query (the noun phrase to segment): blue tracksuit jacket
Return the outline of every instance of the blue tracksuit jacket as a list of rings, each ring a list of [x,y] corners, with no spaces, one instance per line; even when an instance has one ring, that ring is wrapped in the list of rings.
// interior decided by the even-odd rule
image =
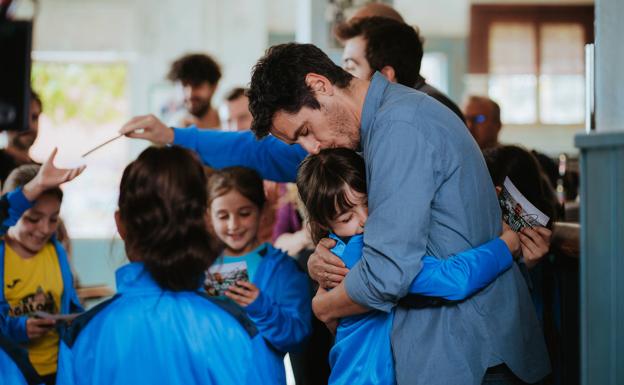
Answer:
[[[259,288],[260,293],[256,300],[244,309],[249,317],[255,324],[262,338],[255,343],[264,343],[269,347],[270,353],[269,367],[266,368],[269,375],[273,378],[272,384],[285,384],[286,380],[283,361],[285,353],[296,350],[311,333],[311,298],[309,285],[307,277],[292,258],[282,251],[266,243],[259,252],[262,258],[252,282]]]
[[[254,343],[254,339],[260,338],[253,323],[238,306],[229,301],[208,297],[199,290],[176,292],[162,290],[141,263],[130,263],[118,269],[116,273],[118,294],[111,299],[95,307],[74,320],[62,339],[57,380],[57,385],[105,385],[154,384],[183,385],[202,384],[268,384],[273,382],[261,369],[270,364],[269,353],[264,345]]]
[[[342,318],[337,329],[335,341],[330,353],[331,371],[329,385],[347,385],[351,384],[370,385],[392,385],[396,383],[390,340],[394,312],[386,313],[375,310],[364,314]],[[423,269],[410,286],[410,293],[417,294],[425,293],[449,300],[463,300],[489,284],[500,274],[511,266],[513,259],[505,243],[498,237],[482,246],[462,252],[444,260],[429,256],[423,257],[423,264],[429,268]],[[347,268],[351,269],[362,256],[363,242],[363,234],[350,237],[346,243],[338,236],[330,233],[330,238],[336,240],[336,245],[331,251],[342,259]]]

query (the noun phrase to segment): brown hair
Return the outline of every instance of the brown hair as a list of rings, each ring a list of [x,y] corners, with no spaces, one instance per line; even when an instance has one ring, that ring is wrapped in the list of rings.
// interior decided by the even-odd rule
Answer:
[[[25,185],[35,178],[41,167],[40,165],[34,164],[27,164],[15,168],[8,176],[4,183],[2,190],[2,194],[5,194]],[[58,186],[45,191],[40,195],[49,194],[57,198],[61,203],[63,199],[63,192]]]
[[[308,214],[312,238],[314,243],[318,243],[320,239],[327,235],[330,229],[330,224],[340,213],[351,209],[355,204],[347,199],[346,188],[348,186],[358,193],[367,194],[365,165],[363,158],[354,151],[343,148],[321,150],[318,154],[307,156],[298,168],[297,185],[299,193]]]
[[[208,208],[215,199],[226,194],[234,189],[253,203],[261,210],[265,203],[266,199],[264,191],[263,181],[256,171],[249,168],[236,166],[216,170],[210,177],[208,183]]]
[[[209,234],[206,224],[207,201],[206,180],[202,166],[196,156],[189,151],[176,146],[159,148],[151,147],[142,152],[136,160],[125,168],[121,181],[118,207],[121,221],[125,229],[125,245],[127,254],[140,259],[157,283],[164,289],[175,291],[199,289],[205,271],[218,254],[213,237]]]

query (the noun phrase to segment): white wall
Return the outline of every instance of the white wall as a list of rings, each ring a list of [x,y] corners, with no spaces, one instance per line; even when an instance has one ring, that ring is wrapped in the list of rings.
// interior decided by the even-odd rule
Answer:
[[[40,10],[35,29],[34,50],[41,52],[105,52],[112,53],[130,62],[132,114],[147,113],[149,92],[156,84],[165,82],[164,78],[171,62],[184,53],[195,51],[206,52],[214,56],[222,66],[224,74],[216,99],[231,86],[248,83],[251,67],[266,49],[268,32],[266,0],[235,0],[229,1],[209,0],[40,0]]]

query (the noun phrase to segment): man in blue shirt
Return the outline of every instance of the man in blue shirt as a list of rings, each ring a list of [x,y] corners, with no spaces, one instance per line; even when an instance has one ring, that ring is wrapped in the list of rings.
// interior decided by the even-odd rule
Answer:
[[[377,72],[370,81],[354,78],[335,64],[317,47],[303,44],[286,44],[272,47],[254,68],[249,94],[250,106],[254,119],[252,129],[258,137],[273,135],[256,143],[243,133],[221,133],[200,139],[197,133],[170,130],[151,116],[133,118],[120,130],[129,136],[149,139],[158,143],[178,143],[197,150],[205,162],[216,167],[234,164],[258,168],[266,179],[288,180],[294,177],[293,165],[301,160],[301,148],[280,143],[297,144],[311,154],[330,147],[345,147],[361,151],[366,162],[369,206],[362,259],[332,291],[318,293],[313,302],[315,314],[329,325],[342,317],[375,309],[388,312],[407,292],[410,284],[422,267],[422,257],[426,254],[443,258],[483,243],[501,233],[501,216],[493,186],[478,147],[459,118],[441,104],[420,92],[389,82]],[[420,309],[396,308],[392,342],[398,384],[479,384],[504,375],[510,384],[516,381],[537,382],[550,372],[546,348],[523,277],[515,265],[491,284],[470,299],[453,305]],[[314,258],[326,258],[333,243],[324,240],[317,247]]]

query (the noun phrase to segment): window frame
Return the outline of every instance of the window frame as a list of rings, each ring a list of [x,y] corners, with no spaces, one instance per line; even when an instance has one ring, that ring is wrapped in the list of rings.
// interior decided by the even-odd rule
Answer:
[[[528,23],[533,26],[536,40],[534,56],[535,58],[534,71],[537,81],[535,100],[537,117],[535,122],[524,124],[506,124],[510,126],[571,127],[578,127],[583,123],[573,124],[553,124],[543,123],[540,112],[540,83],[539,79],[542,74],[541,68],[541,37],[540,32],[542,24],[580,24],[584,32],[584,44],[594,43],[594,5],[512,5],[472,4],[470,11],[470,29],[468,49],[468,74],[490,76],[489,59],[489,49],[490,31],[493,24],[499,22],[511,22]]]

